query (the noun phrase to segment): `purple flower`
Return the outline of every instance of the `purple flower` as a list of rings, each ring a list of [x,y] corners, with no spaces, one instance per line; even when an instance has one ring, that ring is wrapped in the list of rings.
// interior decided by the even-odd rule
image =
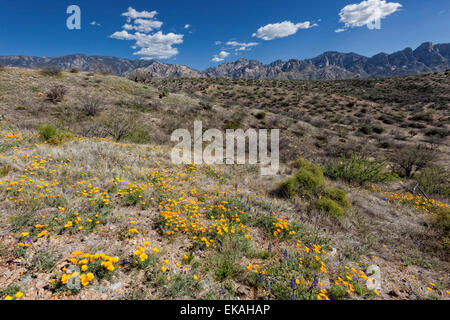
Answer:
[[[219,292],[219,293],[221,296],[225,295],[225,289],[222,287]]]
[[[265,281],[265,275],[262,273],[261,272],[260,279],[261,283],[263,284]]]
[[[296,296],[294,294],[291,296],[291,300],[296,300]]]
[[[309,289],[309,291],[311,291],[317,287],[318,283],[319,282],[317,277],[315,277]]]
[[[291,289],[293,289],[293,291],[296,287],[296,281],[295,277],[292,277],[291,282]]]
[[[272,251],[273,246],[271,245],[273,244],[269,243],[268,248],[268,253],[270,254]]]
[[[283,255],[283,259],[286,260],[288,259],[288,251],[286,250],[284,250]]]

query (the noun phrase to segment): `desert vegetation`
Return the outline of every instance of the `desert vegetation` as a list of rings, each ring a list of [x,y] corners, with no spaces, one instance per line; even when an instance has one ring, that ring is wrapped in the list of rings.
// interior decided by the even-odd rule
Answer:
[[[449,272],[449,140],[450,72],[398,78],[333,81],[295,81],[228,79],[128,79],[107,75],[99,65],[98,73],[52,70],[0,69],[0,299],[7,299],[342,299],[450,299]],[[180,128],[192,130],[194,120],[202,120],[204,127],[221,129],[276,128],[281,130],[280,142],[281,168],[277,177],[261,177],[256,165],[175,165],[170,161],[171,133]],[[375,276],[369,271],[374,264],[381,269],[381,283],[375,287],[368,285]]]

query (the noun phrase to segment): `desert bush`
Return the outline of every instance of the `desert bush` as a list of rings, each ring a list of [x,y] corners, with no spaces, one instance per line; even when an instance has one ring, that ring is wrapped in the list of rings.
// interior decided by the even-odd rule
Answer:
[[[242,121],[245,117],[245,114],[240,110],[238,110],[232,113],[231,119],[225,121],[224,125],[225,129],[231,129],[236,130],[240,128]]]
[[[429,194],[439,194],[450,198],[450,171],[438,168],[426,168],[416,174],[415,179],[419,184],[424,191]]]
[[[126,138],[130,133],[136,125],[136,121],[135,116],[131,115],[122,115],[124,114],[119,115],[111,114],[108,120],[106,120],[104,124],[105,124],[106,130],[110,136],[112,136],[115,141],[120,141]]]
[[[336,160],[336,161],[325,167],[325,175],[332,179],[345,181],[351,183],[363,184],[367,182],[373,182],[371,183],[391,181],[396,179],[396,175],[385,171],[386,166],[384,162],[376,161],[371,161],[358,154],[352,154],[349,156],[343,155]]]
[[[169,90],[166,88],[164,88],[159,94],[159,98],[162,99],[168,96],[169,96]]]
[[[342,207],[346,209],[350,208],[351,206],[350,200],[347,197],[347,195],[345,191],[341,189],[334,187],[325,187],[323,191],[323,195],[326,197],[330,198],[331,200],[335,201]]]
[[[316,202],[318,209],[324,211],[329,214],[333,216],[339,217],[345,215],[345,209],[342,207],[335,201],[326,197],[321,197],[323,198],[319,198]]]
[[[323,179],[323,175],[318,175],[313,172],[306,169],[300,169],[295,176],[295,178],[298,182],[301,194],[308,194],[315,193],[317,189],[321,187],[324,183]]]
[[[258,120],[263,120],[266,116],[266,112],[264,111],[260,111],[262,112],[258,112],[255,116]]]
[[[102,98],[98,96],[94,95],[80,95],[79,99],[80,103],[80,108],[83,113],[87,116],[95,116],[101,112],[104,102]]]
[[[56,126],[49,124],[45,125],[43,125],[38,128],[38,133],[41,140],[47,143],[52,144],[57,144],[61,143],[66,139],[72,136],[71,135],[70,133],[59,130]]]
[[[49,67],[45,67],[40,70],[40,74],[46,76],[53,76],[53,77],[57,76],[61,76],[62,72],[63,71],[59,68],[55,66],[51,66]]]
[[[52,87],[46,94],[47,99],[54,103],[56,103],[61,102],[64,98],[65,94],[67,93],[67,89],[62,85],[56,85]]]
[[[446,208],[438,208],[433,214],[431,217],[431,221],[433,225],[441,235],[441,241],[443,245],[447,248],[450,248],[450,209]]]
[[[70,71],[70,73],[77,73],[80,71],[76,68],[72,68]]]
[[[405,146],[400,148],[396,151],[392,157],[392,162],[394,163],[396,172],[400,175],[409,178],[413,176],[416,172],[426,167],[433,158],[435,154],[434,149],[430,147],[423,145],[418,145],[414,146]]]
[[[279,185],[278,192],[279,196],[283,197],[284,198],[294,198],[298,193],[299,185],[298,180],[294,177],[292,177],[284,181]]]
[[[126,141],[127,140],[133,143],[140,144],[145,144],[150,142],[151,140],[150,129],[146,127],[143,127],[137,123],[133,126],[133,128],[132,129],[126,137]]]

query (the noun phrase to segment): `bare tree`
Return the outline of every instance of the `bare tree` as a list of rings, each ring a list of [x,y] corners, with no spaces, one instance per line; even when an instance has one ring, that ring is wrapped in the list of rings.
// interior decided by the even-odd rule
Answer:
[[[113,138],[117,142],[122,140],[128,136],[135,126],[136,120],[134,115],[121,115],[111,114],[108,121],[105,122],[106,130]]]
[[[436,154],[435,150],[432,146],[420,145],[414,146],[405,146],[398,149],[393,156],[392,160],[399,174],[409,178],[413,176],[416,172],[426,167]]]
[[[88,116],[95,116],[102,111],[104,101],[102,97],[95,95],[90,95],[92,94],[88,95],[81,95],[78,99],[80,102],[80,108],[82,112]]]
[[[67,89],[62,85],[56,85],[52,87],[46,94],[47,99],[54,103],[56,103],[61,102],[64,98],[65,94],[67,93]]]

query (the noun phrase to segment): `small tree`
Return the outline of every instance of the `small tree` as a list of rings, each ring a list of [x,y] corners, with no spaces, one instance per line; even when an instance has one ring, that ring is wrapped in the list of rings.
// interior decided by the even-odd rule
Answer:
[[[435,151],[433,147],[422,145],[418,145],[414,146],[406,146],[397,150],[392,159],[398,174],[410,178],[418,171],[426,167],[428,163],[432,160],[435,155]]]

